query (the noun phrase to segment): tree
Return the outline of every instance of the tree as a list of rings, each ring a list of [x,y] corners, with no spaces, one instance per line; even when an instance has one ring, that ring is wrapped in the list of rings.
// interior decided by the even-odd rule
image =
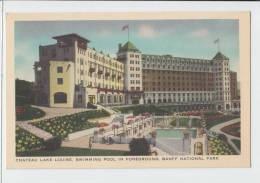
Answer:
[[[33,83],[28,81],[16,79],[15,82],[15,89],[16,101],[16,105],[17,105],[21,106],[19,105],[33,104],[34,97],[33,88]]]
[[[139,154],[139,156],[146,155],[150,155],[151,151],[150,146],[146,139],[144,138],[133,138],[130,143],[129,145],[130,151],[130,155],[138,156]]]

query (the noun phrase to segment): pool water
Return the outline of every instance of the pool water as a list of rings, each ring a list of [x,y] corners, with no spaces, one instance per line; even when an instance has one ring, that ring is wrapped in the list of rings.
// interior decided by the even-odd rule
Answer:
[[[156,130],[157,134],[157,138],[173,138],[182,139],[184,136],[183,131],[180,129],[158,129]],[[191,137],[195,138],[196,136],[196,129],[189,129],[190,133],[191,133]]]

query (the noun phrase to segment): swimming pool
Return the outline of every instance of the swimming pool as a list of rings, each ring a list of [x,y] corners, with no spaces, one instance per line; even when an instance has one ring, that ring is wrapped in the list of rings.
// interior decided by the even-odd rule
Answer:
[[[158,129],[156,130],[157,134],[157,138],[173,138],[182,139],[184,137],[183,130],[181,129]],[[191,133],[191,137],[195,138],[196,136],[196,129],[189,129],[190,133]]]
[[[190,153],[190,138],[183,138],[184,136],[183,131],[187,131],[188,130],[190,133],[192,138],[196,138],[196,134],[197,130],[196,129],[156,129],[157,134],[156,141],[156,147],[157,147],[165,152],[166,152],[171,155],[189,155]]]

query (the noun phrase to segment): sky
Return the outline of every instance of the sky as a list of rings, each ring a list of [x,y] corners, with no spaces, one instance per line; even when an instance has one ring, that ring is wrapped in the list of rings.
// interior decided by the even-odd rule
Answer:
[[[54,36],[72,33],[76,33],[86,38],[91,41],[89,46],[105,53],[115,56],[118,49],[118,44],[128,42],[127,30],[122,31],[123,25],[129,25],[130,40],[142,53],[151,54],[168,54],[179,57],[197,58],[212,59],[219,49],[213,40],[220,39],[220,51],[225,55],[230,58],[230,66],[231,70],[238,72],[238,80],[239,78],[239,24],[238,20],[216,20],[127,20],[107,20],[77,21],[19,21],[15,23],[15,72],[16,78],[22,79],[30,81],[34,81],[34,75],[33,66],[34,62],[39,60],[39,46],[44,45],[53,44],[57,41],[51,38]]]

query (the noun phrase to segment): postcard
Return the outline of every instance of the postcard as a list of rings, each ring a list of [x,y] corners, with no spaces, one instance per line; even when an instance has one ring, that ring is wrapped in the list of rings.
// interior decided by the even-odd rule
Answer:
[[[6,73],[7,77],[6,96],[7,113],[6,118],[6,158],[7,168],[142,168],[221,167],[225,168],[242,167],[250,167],[250,20],[250,12],[219,12],[175,12],[97,13],[11,13],[7,15],[7,50]]]

